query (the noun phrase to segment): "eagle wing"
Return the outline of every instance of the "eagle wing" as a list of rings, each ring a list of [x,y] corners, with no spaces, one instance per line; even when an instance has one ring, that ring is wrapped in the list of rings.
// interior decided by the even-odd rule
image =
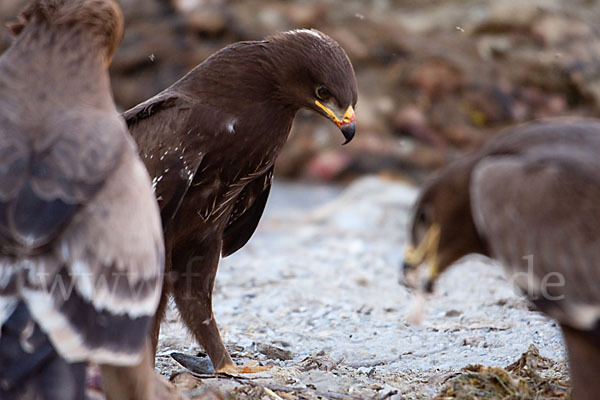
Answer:
[[[594,151],[584,146],[579,146],[575,145],[540,147],[524,154],[488,156],[477,164],[471,178],[470,192],[475,223],[481,235],[486,238],[491,247],[492,255],[502,261],[512,273],[511,277],[541,309],[561,322],[579,329],[590,329],[600,317],[600,267],[596,264],[600,250],[600,178],[598,174],[600,164]]]
[[[0,118],[3,134],[0,138],[0,184],[0,235],[3,240],[1,246],[9,250],[24,246],[31,248],[38,248],[47,244],[55,238],[73,217],[79,208],[93,198],[103,185],[105,180],[115,169],[122,152],[124,137],[102,135],[103,130],[123,130],[123,123],[117,116],[101,112],[82,114],[78,112],[63,114],[55,123],[50,122],[46,128],[49,132],[40,142],[32,144],[27,141],[27,135],[21,134],[19,128]]]
[[[138,157],[134,143],[128,136],[123,121],[116,113],[88,110],[72,114],[61,114],[54,125],[49,123],[46,142],[28,147],[20,146],[21,153],[11,162],[27,166],[16,180],[20,184],[15,188],[1,186],[2,214],[0,243],[11,256],[0,258],[0,314],[5,320],[14,309],[16,297],[22,298],[34,319],[48,336],[59,354],[70,362],[89,360],[101,363],[131,365],[138,361],[145,342],[138,339],[146,335],[158,303],[162,282],[164,249],[158,209],[146,170]],[[12,169],[4,164],[0,169],[5,176]],[[3,135],[4,144],[10,142],[11,135]]]
[[[235,118],[189,97],[172,87],[123,114],[132,135],[137,142],[140,149],[140,154],[150,174],[161,211],[164,232],[170,223],[174,219],[191,187],[204,188],[216,199],[220,194],[213,185],[212,176],[204,176],[201,171],[222,167],[219,163],[214,161],[214,154],[227,148],[229,141],[236,140],[227,125],[227,121],[235,121]],[[235,201],[224,232],[222,252],[223,256],[230,255],[245,245],[254,232],[261,217],[269,194],[273,172],[273,167],[249,181],[235,197]],[[205,201],[192,206],[195,211],[203,207],[210,208],[211,203],[206,196]],[[212,151],[213,164],[209,164],[205,158],[207,151]],[[201,126],[192,121],[203,121]],[[214,210],[214,215],[218,214],[219,210]],[[205,215],[213,215],[208,210]]]
[[[85,384],[86,368],[84,363],[69,364],[59,356],[46,335],[32,319],[29,311],[23,302],[19,302],[9,318],[1,328],[0,353],[0,363],[4,368],[0,372],[0,378],[2,382],[0,389],[0,397],[22,399],[33,391],[37,394],[38,398],[49,399],[85,399]]]
[[[189,118],[193,109],[197,107],[191,99],[174,91],[167,90],[129,110],[123,114],[131,134],[138,144],[140,155],[145,164],[152,179],[152,185],[161,210],[161,217],[164,231],[177,212],[191,184],[205,154],[201,150],[200,140],[195,134],[199,128],[182,126]]]
[[[225,257],[234,253],[245,245],[251,237],[256,229],[264,210],[270,192],[273,174],[273,166],[267,172],[246,185],[242,191],[237,197],[236,202],[229,218],[228,224],[223,234],[222,256]]]

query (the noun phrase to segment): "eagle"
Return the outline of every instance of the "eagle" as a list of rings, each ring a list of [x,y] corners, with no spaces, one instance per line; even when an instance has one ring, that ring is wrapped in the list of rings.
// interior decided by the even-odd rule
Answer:
[[[405,272],[423,263],[429,264],[425,289],[432,290],[436,279],[447,267],[467,254],[476,253],[498,260],[503,264],[515,283],[540,310],[559,322],[566,343],[570,367],[574,400],[597,398],[600,388],[597,372],[600,365],[600,160],[600,121],[591,119],[561,119],[534,122],[513,128],[491,140],[478,151],[449,165],[434,176],[424,185],[415,204],[408,247],[404,262]]]
[[[147,399],[170,390],[152,369],[149,330],[161,293],[164,264],[164,245],[159,211],[147,171],[139,158],[137,148],[114,104],[107,69],[123,34],[123,19],[116,0],[36,0],[26,8],[11,28],[16,38],[0,60],[0,398],[35,398],[70,400],[84,398],[86,365],[90,361],[100,365],[107,399]]]
[[[236,366],[224,346],[212,310],[212,292],[220,256],[226,257],[243,247],[253,234],[261,217],[270,191],[275,160],[287,139],[296,113],[301,109],[313,110],[335,123],[348,143],[355,134],[355,108],[357,101],[357,84],[352,64],[343,49],[331,38],[319,31],[302,29],[277,34],[260,41],[238,42],[222,49],[211,56],[167,89],[124,113],[130,132],[138,144],[140,155],[149,171],[160,208],[166,247],[166,280],[154,327],[155,348],[161,322],[169,296],[173,296],[182,319],[209,356],[216,371],[227,372],[253,372],[261,369]]]

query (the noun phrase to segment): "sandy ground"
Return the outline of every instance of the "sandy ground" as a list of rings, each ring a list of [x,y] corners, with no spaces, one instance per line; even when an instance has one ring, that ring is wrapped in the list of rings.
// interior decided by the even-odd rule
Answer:
[[[230,379],[209,378],[186,383],[192,395],[213,388],[233,398],[308,398],[420,399],[433,397],[447,378],[468,364],[505,366],[516,360],[533,343],[542,355],[564,363],[565,356],[561,336],[556,324],[529,308],[508,281],[502,269],[485,259],[473,257],[455,266],[439,280],[435,293],[426,300],[423,320],[419,325],[409,322],[416,303],[414,294],[398,283],[399,267],[406,238],[407,222],[417,189],[403,184],[372,177],[362,179],[345,189],[276,182],[264,217],[252,240],[239,253],[221,261],[215,289],[214,308],[225,342],[232,345],[232,355],[240,365],[253,359],[274,367],[266,372],[247,376],[258,384],[304,388],[282,397],[272,391],[246,385]],[[169,377],[184,369],[169,356],[174,351],[196,355],[200,350],[172,310],[162,332],[156,368]]]

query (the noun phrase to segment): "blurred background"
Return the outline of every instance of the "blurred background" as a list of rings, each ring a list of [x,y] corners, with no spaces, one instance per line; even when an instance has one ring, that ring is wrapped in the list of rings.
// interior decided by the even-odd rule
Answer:
[[[281,177],[301,180],[347,182],[361,175],[375,173],[419,183],[428,173],[464,152],[476,148],[504,127],[536,118],[566,115],[597,116],[600,109],[600,43],[598,32],[600,5],[596,0],[326,0],[322,1],[224,0],[119,0],[126,19],[125,38],[111,68],[112,82],[117,103],[123,111],[161,91],[211,54],[230,43],[242,40],[256,40],[275,33],[296,28],[316,28],[330,35],[345,48],[354,65],[359,83],[358,126],[356,139],[349,146],[341,147],[343,139],[333,124],[306,111],[297,117],[290,140],[279,159],[276,171]],[[7,22],[17,14],[28,0],[0,0],[0,22]],[[4,28],[0,33],[0,52],[12,41]]]

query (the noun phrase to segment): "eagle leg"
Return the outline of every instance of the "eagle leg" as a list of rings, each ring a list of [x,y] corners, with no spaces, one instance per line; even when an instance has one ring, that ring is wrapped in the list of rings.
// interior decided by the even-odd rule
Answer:
[[[234,365],[232,360],[222,341],[218,327],[212,311],[212,292],[220,255],[220,240],[205,241],[199,245],[190,243],[186,246],[179,246],[173,249],[173,272],[171,276],[173,288],[173,295],[181,317],[188,328],[209,356],[216,371],[227,366]]]
[[[178,309],[183,320],[201,346],[210,358],[216,372],[249,373],[264,371],[265,367],[249,365],[239,367],[235,365],[223,343],[212,309],[212,293],[220,256],[221,244],[219,240],[205,241],[199,245],[195,244],[173,249],[173,268],[174,272],[171,276],[173,288],[172,292]]]
[[[162,291],[160,300],[154,317],[151,334],[151,348],[153,357],[151,361],[153,366],[155,365],[155,356],[157,352],[161,322],[164,320],[170,294],[173,292],[172,287],[171,281],[169,278],[169,274],[165,272]]]

